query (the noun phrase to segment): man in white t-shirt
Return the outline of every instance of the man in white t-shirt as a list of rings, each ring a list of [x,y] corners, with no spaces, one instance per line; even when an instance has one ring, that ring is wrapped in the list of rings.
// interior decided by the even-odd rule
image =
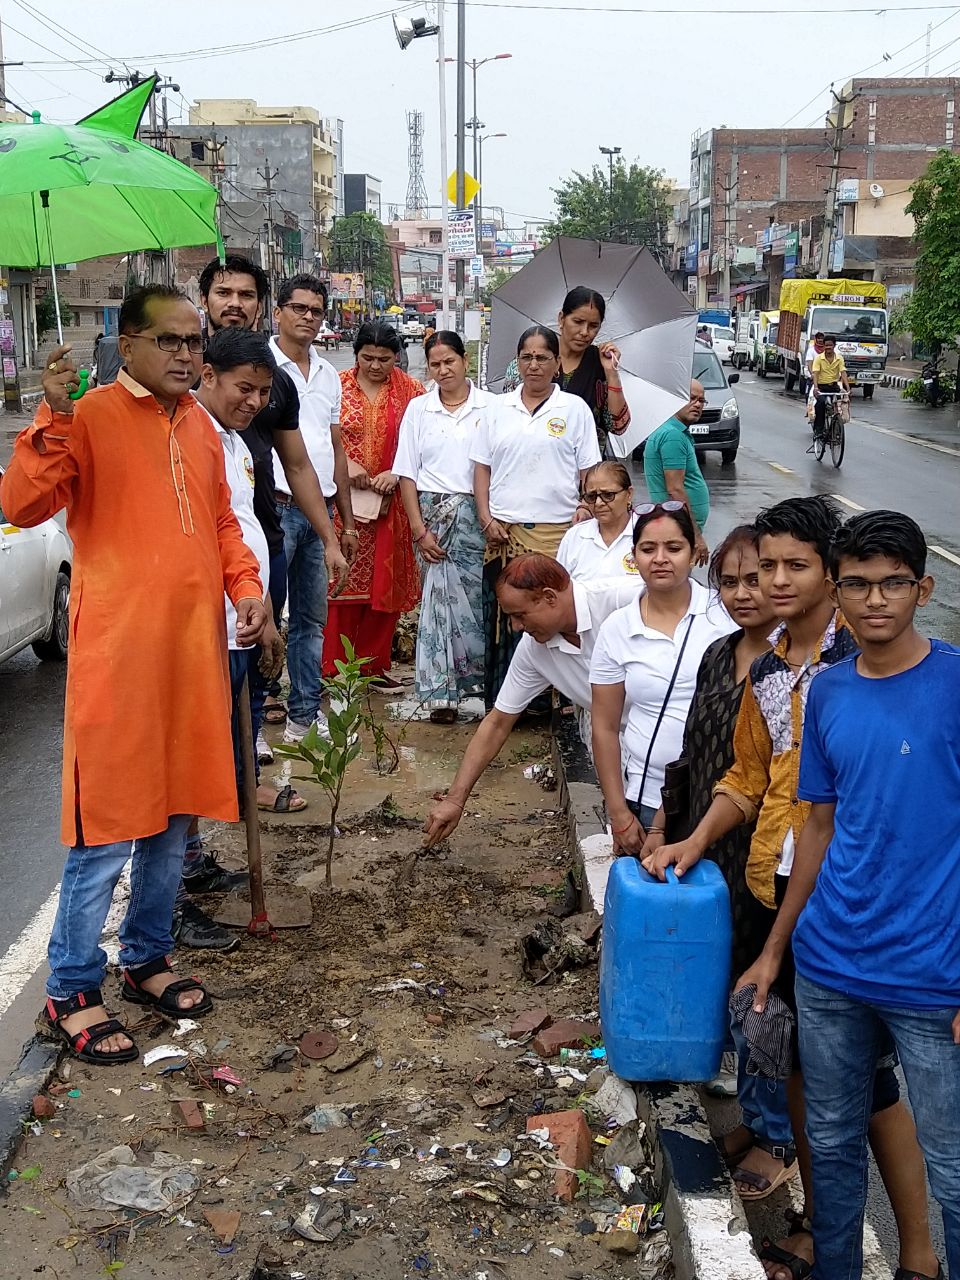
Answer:
[[[582,709],[589,709],[591,700],[590,663],[601,624],[608,616],[638,597],[644,587],[641,578],[593,584],[572,581],[566,570],[553,558],[530,552],[511,561],[497,581],[497,594],[501,612],[510,618],[513,629],[523,632],[492,710],[485,717],[471,741],[445,798],[435,803],[424,826],[424,847],[431,847],[451,834],[458,824],[470,792],[489,763],[497,756],[517,720],[530,703],[552,686]]]
[[[279,333],[269,341],[278,367],[288,374],[298,390],[300,432],[330,509],[335,500],[344,529],[342,549],[349,564],[355,557],[358,543],[351,506],[347,461],[340,438],[341,382],[335,369],[312,345],[326,316],[327,294],[325,285],[314,276],[297,275],[279,285],[274,315]],[[326,721],[320,709],[323,632],[327,618],[328,577],[322,540],[292,497],[283,465],[274,453],[274,475],[287,561],[289,625],[287,656],[290,692],[284,742],[299,742],[313,721],[326,734]]]
[[[268,402],[276,368],[267,339],[261,334],[240,327],[219,329],[208,343],[196,395],[221,443],[232,512],[239,523],[243,540],[258,560],[261,583],[268,584],[270,555],[267,538],[254,507],[254,459],[241,434]],[[242,647],[236,638],[237,614],[228,596],[224,596],[232,702],[232,727],[238,791],[241,785],[241,748],[238,712],[240,693],[263,652],[278,668],[282,658],[282,645],[274,623],[266,586],[267,622],[260,648]],[[240,944],[235,934],[220,927],[189,895],[209,890],[189,884],[199,878],[191,874],[198,854],[188,852],[174,910],[172,934],[179,946],[228,952]],[[281,793],[265,786],[258,791],[258,799],[265,807],[302,808],[305,803],[288,787]],[[217,890],[245,887],[248,879],[246,873],[217,866]],[[251,749],[256,761],[255,741],[259,726],[254,718]],[[198,840],[198,827],[195,819],[187,839]]]

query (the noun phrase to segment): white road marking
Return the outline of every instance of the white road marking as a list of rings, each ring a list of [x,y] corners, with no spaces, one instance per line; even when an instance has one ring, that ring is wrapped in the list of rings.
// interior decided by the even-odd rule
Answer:
[[[787,475],[795,475],[794,471],[779,463],[768,460],[768,465],[777,471]]]
[[[850,509],[859,512],[865,511],[865,508],[859,504],[839,494],[832,494],[833,498]]]
[[[60,887],[59,883],[20,935],[0,959],[0,1018],[5,1014],[46,959],[47,946],[57,910]],[[125,913],[129,896],[129,867],[123,871],[105,926],[103,944],[111,962],[116,963],[118,951],[116,935]]]
[[[960,457],[960,449],[920,439],[902,432],[880,426],[862,419],[853,419],[850,425],[856,425],[875,432],[889,436],[910,444],[945,454]]]
[[[938,545],[930,545],[927,549],[956,565],[960,566],[960,556]]]

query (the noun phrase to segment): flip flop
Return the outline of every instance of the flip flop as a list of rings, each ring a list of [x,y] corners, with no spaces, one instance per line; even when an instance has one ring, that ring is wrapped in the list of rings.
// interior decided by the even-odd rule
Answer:
[[[258,810],[280,814],[298,812],[306,808],[308,803],[288,784],[281,789],[272,803],[258,802]]]
[[[272,725],[281,725],[286,723],[288,716],[287,708],[283,704],[278,701],[266,703],[264,709],[264,723]]]

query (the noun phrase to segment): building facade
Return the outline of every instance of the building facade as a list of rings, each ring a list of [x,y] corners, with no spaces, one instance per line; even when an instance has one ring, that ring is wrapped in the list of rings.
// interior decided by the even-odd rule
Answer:
[[[837,202],[829,254],[832,273],[903,283],[912,276],[912,226],[904,213],[910,187],[940,148],[956,150],[955,126],[960,80],[952,77],[854,79],[838,95],[848,104],[827,115],[824,128],[765,130],[707,129],[692,138],[689,204],[673,257],[674,277],[699,306],[728,299],[733,304],[776,303],[780,279],[806,267],[818,268],[827,216],[826,201],[835,159],[837,164]],[[883,194],[871,196],[871,186],[880,188]]]
[[[381,180],[366,174],[347,173],[343,175],[343,186],[344,198],[343,213],[348,216],[357,212],[366,212],[382,221]]]

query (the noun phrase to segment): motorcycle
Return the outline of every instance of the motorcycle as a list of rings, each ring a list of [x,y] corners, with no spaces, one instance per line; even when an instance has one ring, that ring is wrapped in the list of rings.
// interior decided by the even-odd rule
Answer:
[[[941,387],[940,378],[940,359],[933,359],[926,363],[921,372],[921,378],[924,394],[925,403],[931,407],[940,407],[946,403],[951,396]]]

